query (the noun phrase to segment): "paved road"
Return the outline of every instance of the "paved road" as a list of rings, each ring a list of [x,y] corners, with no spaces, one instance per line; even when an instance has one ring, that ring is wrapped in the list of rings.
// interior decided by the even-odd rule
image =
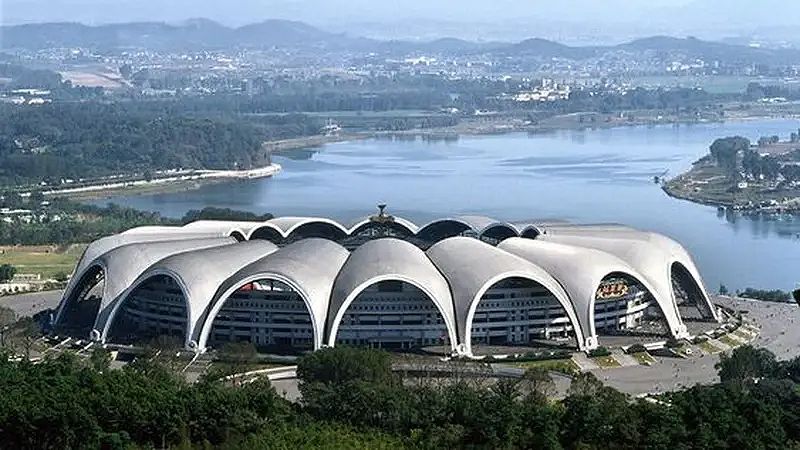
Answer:
[[[773,303],[742,299],[730,299],[720,297],[717,302],[726,306],[739,310],[747,311],[746,317],[754,320],[761,328],[758,338],[753,342],[753,346],[764,347],[771,351],[781,360],[791,359],[800,356],[800,307],[795,303]]]
[[[591,370],[597,377],[608,385],[627,393],[635,395],[673,390],[682,387],[718,382],[718,377],[714,366],[719,360],[718,355],[694,356],[687,359],[654,357],[659,362],[651,366],[639,366],[607,370]],[[715,298],[716,303],[739,310],[747,310],[746,319],[753,320],[761,327],[759,336],[752,345],[766,348],[776,354],[779,359],[789,359],[800,356],[800,308],[795,304],[783,304],[741,299],[720,298]]]
[[[55,309],[60,301],[62,293],[59,289],[58,291],[47,291],[7,296],[0,297],[0,305],[9,308],[15,312],[18,316],[23,317],[32,316],[39,312],[49,308]]]

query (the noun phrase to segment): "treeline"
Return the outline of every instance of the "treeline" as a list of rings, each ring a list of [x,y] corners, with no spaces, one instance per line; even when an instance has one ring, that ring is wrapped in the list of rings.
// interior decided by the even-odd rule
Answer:
[[[569,99],[553,103],[551,107],[559,109],[563,112],[592,111],[606,113],[628,110],[662,110],[670,112],[676,112],[697,111],[723,99],[702,89],[688,88],[665,88],[649,89],[638,87],[622,93],[614,92],[603,92],[597,93],[590,89],[572,91]]]
[[[757,179],[773,180],[781,176],[787,181],[800,181],[800,167],[794,164],[783,164],[788,159],[797,159],[800,154],[796,152],[788,156],[778,157],[767,155],[763,156],[751,148],[751,143],[749,139],[739,136],[716,139],[710,147],[710,155],[713,161],[732,178],[738,178],[740,174]]]
[[[12,185],[44,181],[55,184],[64,178],[78,179],[178,168],[211,169],[243,169],[261,166],[268,162],[269,156],[262,147],[263,140],[285,138],[319,133],[319,123],[303,115],[263,117],[247,121],[232,118],[191,116],[174,104],[131,102],[104,104],[96,102],[76,103],[58,102],[33,108],[0,106],[0,184]]]
[[[0,220],[0,245],[63,245],[77,243],[87,243],[102,237],[121,232],[138,226],[157,225],[169,225],[176,226],[199,220],[262,221],[272,219],[271,213],[260,214],[223,208],[207,207],[201,210],[191,210],[178,220],[164,218],[157,213],[138,210],[121,206],[111,203],[103,207],[75,202],[61,198],[54,198],[48,206],[43,208],[35,208],[31,221],[8,223]],[[22,202],[10,207],[25,207],[29,204]]]
[[[34,88],[47,90],[51,92],[51,98],[61,100],[75,100],[99,98],[103,96],[102,88],[94,88],[79,86],[73,86],[70,81],[65,81],[59,73],[51,70],[30,68],[14,64],[0,63],[0,78],[7,79],[7,82],[0,84],[0,92]]]
[[[545,371],[531,370],[522,379],[489,381],[458,377],[420,382],[391,371],[389,355],[376,350],[325,349],[303,357],[298,363],[302,400],[294,405],[280,398],[268,383],[260,381],[235,387],[207,378],[189,386],[153,360],[142,358],[119,370],[110,370],[107,353],[99,349],[85,362],[66,354],[34,364],[0,359],[0,448],[18,449],[105,448],[314,448],[439,449],[443,448],[508,449],[795,449],[800,443],[800,359],[779,363],[769,351],[745,346],[721,357],[718,367],[721,383],[661,395],[654,401],[635,399],[605,386],[591,374],[576,376],[566,398],[557,402],[547,398],[554,384]]]
[[[34,211],[30,221],[15,221],[11,223],[0,221],[0,245],[62,245],[76,243],[85,243],[138,226],[175,224],[175,222],[162,217],[157,213],[142,211],[113,204],[102,207],[73,202],[63,199],[53,199],[47,208]]]
[[[236,221],[264,221],[272,219],[274,217],[271,213],[259,214],[248,212],[235,210],[228,208],[206,207],[201,210],[189,210],[183,217],[180,222],[186,224],[199,220],[213,220]]]
[[[792,293],[780,290],[766,290],[751,288],[749,287],[737,294],[742,297],[773,302],[792,302]]]

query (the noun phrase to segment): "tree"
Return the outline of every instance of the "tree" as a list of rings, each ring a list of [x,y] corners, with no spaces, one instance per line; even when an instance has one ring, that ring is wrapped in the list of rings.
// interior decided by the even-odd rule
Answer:
[[[110,352],[105,349],[101,348],[95,348],[92,353],[89,359],[90,366],[96,371],[101,372],[108,370],[111,360],[111,356]]]
[[[384,351],[372,349],[361,349],[343,346],[341,347],[325,348],[304,356],[298,361],[297,374],[298,378],[303,384],[316,382],[333,385],[339,385],[351,381],[363,381],[383,383],[394,381],[394,376],[391,370],[391,363],[389,354]]]
[[[68,280],[68,276],[65,272],[61,271],[58,271],[54,276],[54,278],[57,282],[62,283],[66,282]]]
[[[755,348],[750,345],[745,345],[735,349],[730,355],[726,354],[722,354],[719,361],[715,366],[723,383],[736,382],[740,383],[756,381],[762,378],[775,376],[779,367],[774,354],[765,349],[759,348]]]
[[[0,267],[0,282],[8,282],[13,278],[17,271],[15,267],[9,264],[2,264]]]
[[[719,295],[725,295],[725,296],[729,295],[729,291],[726,285],[722,284],[720,284],[718,291]]]
[[[739,154],[744,152],[750,148],[750,142],[747,138],[736,136],[716,139],[710,147],[710,153],[718,165],[726,171],[729,175],[733,175],[737,171],[738,163],[737,159]]]

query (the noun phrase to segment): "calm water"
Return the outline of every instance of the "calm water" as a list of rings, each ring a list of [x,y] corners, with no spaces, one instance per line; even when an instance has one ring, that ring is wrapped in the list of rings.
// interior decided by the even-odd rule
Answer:
[[[703,155],[714,138],[739,134],[755,139],[763,135],[786,135],[800,126],[799,121],[773,120],[712,124],[625,128],[585,131],[566,131],[540,135],[514,134],[460,138],[456,141],[372,140],[329,145],[317,152],[299,152],[291,158],[275,157],[285,170],[275,178],[208,186],[192,192],[113,198],[114,202],[175,217],[208,205],[285,215],[322,215],[348,222],[372,213],[377,203],[388,202],[390,211],[420,223],[441,216],[470,213],[487,215],[510,221],[530,219],[563,219],[580,223],[617,222],[660,232],[679,240],[693,253],[711,291],[723,283],[730,288],[756,287],[790,289],[800,282],[800,219],[732,217],[719,214],[717,209],[669,198],[651,180],[667,170],[674,175],[688,168],[691,162]]]

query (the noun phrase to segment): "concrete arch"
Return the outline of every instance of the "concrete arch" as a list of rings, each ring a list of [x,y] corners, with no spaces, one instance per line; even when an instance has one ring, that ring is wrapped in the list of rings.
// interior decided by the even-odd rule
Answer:
[[[538,227],[533,225],[529,225],[522,229],[519,235],[521,237],[531,239],[535,239],[543,233]]]
[[[471,321],[480,299],[489,288],[501,280],[517,277],[527,279],[537,283],[552,293],[564,308],[580,339],[578,347],[583,348],[587,345],[584,338],[589,321],[581,322],[568,293],[544,267],[513,253],[474,239],[463,237],[454,237],[440,242],[431,247],[426,253],[447,279],[452,293],[459,341],[459,353],[471,354]],[[513,237],[512,241],[521,239]]]
[[[702,315],[707,318],[717,318],[716,310],[705,291],[698,280],[694,277],[689,269],[682,262],[674,261],[670,266],[670,278],[677,281],[679,283],[683,282],[684,288],[693,291],[686,293],[694,296],[694,305],[700,310]],[[673,298],[677,299],[677,295],[673,292]]]
[[[453,326],[452,321],[448,320],[448,313],[442,301],[423,283],[413,278],[397,274],[387,274],[377,276],[367,279],[350,292],[350,293],[344,300],[331,321],[330,322],[327,346],[334,347],[336,338],[341,321],[348,308],[364,290],[371,286],[383,281],[400,281],[411,285],[422,291],[431,302],[436,306],[438,311],[442,317],[450,341],[451,351],[455,352],[457,349],[457,338],[456,331]]]
[[[464,351],[467,355],[472,355],[472,327],[475,313],[483,297],[487,291],[497,284],[503,281],[514,278],[525,279],[540,285],[550,292],[558,301],[564,310],[575,333],[576,346],[579,350],[583,350],[585,345],[584,333],[578,320],[572,305],[563,289],[559,289],[554,292],[549,289],[537,280],[538,276],[534,276],[530,273],[522,270],[501,273],[487,280],[475,294],[471,302],[464,326],[464,339],[462,343]]]
[[[107,321],[103,325],[98,340],[102,343],[107,343],[108,336],[120,310],[138,288],[143,286],[158,277],[163,276],[170,278],[177,284],[184,298],[184,304],[186,311],[184,333],[184,340],[186,348],[193,348],[189,344],[189,334],[191,329],[192,313],[192,307],[189,294],[189,290],[180,275],[169,270],[161,269],[157,269],[147,273],[141,277],[122,293],[119,300],[112,305]]]
[[[222,283],[245,266],[277,250],[275,244],[257,240],[240,242],[233,244],[206,248],[170,255],[152,265],[140,276],[139,280],[147,278],[154,274],[168,275],[181,285],[189,303],[190,319],[188,325],[186,347],[197,351],[196,330],[201,316],[211,301],[214,294]],[[131,290],[126,290],[122,298],[130,294]],[[104,336],[108,333],[104,332],[100,335]],[[121,302],[117,302],[116,309]]]
[[[317,237],[335,240],[340,239],[348,235],[348,229],[339,223],[331,219],[314,217],[282,217],[269,220],[265,223],[275,227],[280,230],[285,238],[290,238],[296,233],[303,228],[307,228],[315,226],[320,227],[331,234],[325,235],[319,236],[317,235],[305,237]]]
[[[210,302],[205,308],[198,321],[202,324],[196,339],[201,350],[205,348],[211,324],[226,300],[242,285],[262,279],[272,279],[286,284],[299,294],[309,311],[315,331],[314,342],[315,349],[323,345],[325,328],[331,294],[334,282],[349,254],[342,246],[332,241],[315,238],[309,238],[288,245],[245,266],[222,282],[218,287]]]
[[[287,285],[300,296],[311,318],[314,337],[313,349],[316,350],[321,347],[323,331],[318,324],[318,320],[312,307],[309,294],[294,280],[281,274],[265,272],[246,277],[242,279],[223,292],[216,296],[219,299],[211,303],[209,310],[203,316],[202,323],[199,328],[199,333],[196,339],[198,350],[206,351],[208,338],[213,327],[213,323],[222,308],[232,295],[242,287],[250,283],[263,280],[269,280],[278,281]]]
[[[420,228],[416,234],[416,236],[423,239],[438,240],[446,239],[452,237],[458,236],[467,231],[473,231],[472,227],[468,224],[457,219],[444,219],[431,222]]]
[[[415,234],[414,230],[402,222],[392,221],[394,222],[376,222],[368,220],[355,225],[348,233],[349,237],[354,237],[363,232],[371,228],[387,227],[394,231],[399,236],[405,237],[414,236]]]
[[[616,272],[628,275],[641,283],[651,294],[663,313],[669,327],[671,335],[675,338],[683,338],[689,335],[681,319],[674,302],[669,295],[656,289],[641,273],[617,256],[597,249],[564,244],[540,239],[533,240],[521,238],[512,238],[500,243],[498,247],[541,266],[563,286],[574,305],[586,337],[586,347],[590,349],[597,347],[597,335],[594,320],[594,308],[596,291],[606,276]]]
[[[648,285],[647,281],[639,274],[634,273],[635,271],[629,269],[628,271],[618,270],[609,272],[600,279],[595,286],[595,293],[606,279],[617,276],[631,279],[642,286],[646,291],[654,300],[657,306],[661,311],[667,326],[669,327],[671,336],[675,338],[681,338],[686,337],[685,327],[680,319],[676,308],[674,311],[679,320],[679,324],[676,325],[671,309],[669,309],[669,305],[665,305],[663,301],[659,301],[657,294],[653,292],[653,287]],[[591,316],[593,333],[594,332],[596,336],[596,317],[595,310],[597,297],[594,294],[591,299],[589,309]],[[676,328],[680,332],[675,332]]]
[[[74,307],[99,283],[104,281],[108,276],[108,270],[104,262],[96,260],[89,266],[84,269],[82,274],[69,291],[65,293],[60,303],[53,325],[57,326],[61,325],[69,319],[70,308]],[[87,327],[90,331],[92,329],[97,315],[102,307],[103,299],[107,297],[108,287],[105,283],[103,289],[103,293],[91,320]],[[102,273],[102,279],[91,285],[87,284],[95,278]]]
[[[263,224],[253,228],[247,237],[247,240],[253,240],[260,239],[277,244],[281,243],[285,238],[282,230],[274,225],[268,224]]]
[[[336,277],[331,294],[325,332],[329,344],[333,343],[342,317],[346,309],[359,293],[368,287],[381,281],[400,281],[415,286],[428,296],[436,305],[442,315],[450,337],[451,345],[454,349],[457,343],[456,328],[452,297],[447,281],[423,251],[409,242],[393,238],[383,238],[366,242],[351,253]]]
[[[118,299],[119,295],[145,271],[153,264],[164,258],[186,252],[233,244],[235,240],[229,237],[210,237],[189,239],[177,238],[184,236],[179,234],[174,240],[151,240],[139,242],[127,243],[117,246],[94,258],[88,266],[84,265],[65,291],[55,321],[56,326],[62,321],[61,315],[65,304],[74,294],[85,274],[90,267],[97,265],[103,268],[105,275],[105,283],[100,308],[95,319],[92,335],[97,338],[102,325],[106,322],[110,307]]]
[[[235,229],[230,232],[229,236],[235,239],[236,239],[237,242],[241,242],[247,240],[245,235],[243,231],[236,229]]]
[[[652,285],[657,296],[669,300],[677,311],[677,303],[672,286],[672,267],[675,262],[680,263],[687,271],[701,290],[705,307],[701,309],[708,318],[716,321],[720,320],[703,285],[700,275],[692,259],[683,247],[672,239],[653,233],[640,231],[620,226],[609,226],[609,228],[600,228],[596,230],[592,227],[576,227],[557,229],[540,238],[544,240],[599,250],[616,256],[637,270]]]
[[[419,228],[417,225],[410,221],[400,217],[393,217],[392,222],[383,222],[391,224],[398,231],[402,230],[409,235],[414,235],[418,232]],[[348,231],[348,235],[353,236],[362,231],[361,229],[368,225],[376,223],[372,217],[367,217],[352,224]]]
[[[483,237],[488,232],[492,233],[488,237],[500,240],[506,238],[519,236],[519,230],[513,224],[496,220],[485,216],[477,216],[465,215],[435,220],[426,224],[418,230],[417,236],[423,238],[429,235],[440,240],[442,240],[460,235],[466,231],[472,232],[479,237]],[[452,227],[448,232],[442,232],[447,227]]]
[[[497,223],[499,224],[494,224],[485,229],[480,233],[479,237],[486,238],[494,240],[499,241],[513,237],[517,237],[519,234],[515,227],[509,224],[501,223]]]

